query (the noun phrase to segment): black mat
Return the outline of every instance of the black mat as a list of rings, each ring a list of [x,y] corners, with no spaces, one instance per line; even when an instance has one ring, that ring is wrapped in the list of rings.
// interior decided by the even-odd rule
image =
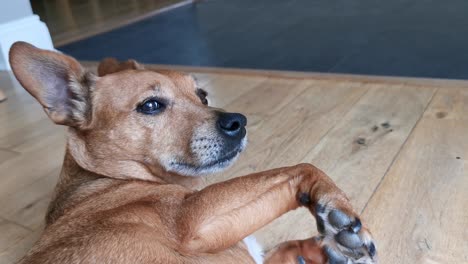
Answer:
[[[127,26],[58,48],[82,60],[97,60],[109,56],[121,59],[134,58],[144,63],[213,66],[243,68],[289,70],[380,75],[468,79],[468,1],[464,0],[322,0],[211,0],[181,7]]]

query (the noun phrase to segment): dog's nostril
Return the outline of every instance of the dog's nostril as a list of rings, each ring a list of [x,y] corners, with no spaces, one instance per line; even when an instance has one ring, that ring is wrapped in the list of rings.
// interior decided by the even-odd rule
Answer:
[[[239,129],[240,127],[240,122],[236,121],[233,122],[224,127],[222,126],[223,129],[229,131],[235,131]]]

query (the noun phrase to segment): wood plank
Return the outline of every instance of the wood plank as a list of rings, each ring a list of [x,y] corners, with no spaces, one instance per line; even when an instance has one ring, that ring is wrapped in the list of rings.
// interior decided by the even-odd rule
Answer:
[[[40,227],[44,224],[45,214],[53,190],[56,184],[60,172],[60,168],[57,168],[48,175],[30,183],[30,184],[24,187],[20,188],[16,191],[9,194],[0,194],[0,216],[8,220],[13,221],[32,230],[34,230]]]
[[[347,194],[357,209],[362,210],[393,160],[426,108],[436,89],[413,87],[409,88],[405,85],[372,85],[368,92],[330,133],[302,160],[312,163],[326,171]]]
[[[338,123],[316,144],[307,143],[306,139],[310,137],[309,131],[313,130],[315,125],[320,128],[325,127],[321,122],[311,123],[310,128],[295,136],[290,140],[280,140],[282,146],[277,154],[264,161],[275,166],[286,163],[309,162],[319,167],[334,179],[338,186],[347,193],[356,209],[360,211],[365,205],[419,118],[421,117],[435,90],[424,88],[415,88],[409,89],[405,85],[391,86],[372,85],[368,84],[368,91]],[[282,240],[303,239],[316,234],[314,221],[306,210],[300,210],[290,215],[286,215],[278,219],[259,233],[259,240],[268,247],[274,246],[271,233]],[[297,156],[293,156],[301,153],[304,145],[309,147],[310,151]],[[321,117],[329,118],[328,112]],[[294,121],[300,120],[294,117]]]
[[[29,249],[33,246],[34,242],[38,240],[42,232],[42,228],[33,231],[28,234],[24,237],[18,240],[10,241],[9,247],[2,251],[0,251],[0,264],[8,264],[15,263],[23,257]]]
[[[259,85],[268,79],[265,77],[251,77],[243,78],[239,76],[227,75],[220,75],[215,77],[211,77],[210,79],[205,81],[203,86],[200,87],[204,89],[208,92],[209,105],[214,107],[218,107],[222,108],[229,104],[239,97],[247,97],[246,93],[250,91],[254,88]]]
[[[201,88],[205,87],[211,80],[224,76],[226,75],[211,74],[209,73],[197,73],[187,72],[190,74],[195,78],[197,85]]]
[[[19,153],[6,149],[0,149],[0,165],[10,159],[19,155]]]
[[[16,85],[13,84],[13,79],[15,79],[13,73],[9,71],[0,71],[0,88],[5,94],[5,95],[9,97],[13,92],[14,89],[12,88]]]
[[[36,141],[40,141],[44,137],[50,136],[52,134],[60,138],[65,138],[65,127],[56,125],[48,118],[44,116],[35,121],[26,122],[28,121],[23,120],[24,124],[23,122],[17,120],[13,122],[17,125],[13,125],[11,121],[10,123],[12,125],[5,129],[0,132],[0,147],[13,150],[22,148],[21,146],[32,144]]]
[[[14,75],[11,71],[0,71],[0,86],[1,88],[10,99],[12,96],[16,96],[14,101],[13,102],[16,104],[23,101],[24,100],[28,100],[32,99],[32,96],[25,96],[23,95],[28,95],[28,92],[24,89],[22,87],[16,79]],[[0,106],[2,110],[5,109],[4,103],[0,105]]]
[[[380,250],[380,259],[382,263],[468,263],[468,257],[468,194],[468,173],[467,169],[468,161],[468,119],[467,115],[468,103],[468,89],[439,89],[423,118],[419,122],[393,165],[370,201],[364,212],[364,218],[368,221],[379,244],[377,245]]]
[[[27,229],[12,222],[0,218],[0,252],[3,252],[11,246],[9,245],[16,243],[20,240],[26,236],[31,233],[31,231]]]
[[[0,113],[0,122],[7,124],[10,126],[3,127],[0,132],[3,136],[7,132],[13,129],[19,128],[26,123],[47,117],[42,108],[33,97],[28,94],[26,95],[15,94],[9,97],[11,98],[0,105],[1,112]],[[18,105],[22,105],[21,109]]]
[[[5,72],[0,72],[0,84],[4,87],[9,99],[0,105],[0,133],[0,147],[10,149],[14,146],[22,143],[22,139],[30,137],[37,133],[42,133],[46,127],[42,127],[43,123],[53,124],[48,119],[42,108],[36,100],[23,89],[15,79],[13,75]]]
[[[274,115],[276,113],[305,90],[310,83],[307,81],[299,81],[279,79],[272,79],[270,78],[255,87],[253,91],[246,96],[244,96],[233,101],[225,107],[227,111],[241,112],[247,115],[256,116],[262,116],[262,117]],[[266,96],[269,100],[264,100]]]
[[[20,190],[38,179],[54,172],[57,168],[61,167],[65,148],[65,138],[61,138],[52,133],[52,134],[42,137],[41,140],[35,141],[18,147],[16,150],[22,154],[1,164],[0,165],[0,170],[2,173],[0,188],[0,194],[7,195]]]

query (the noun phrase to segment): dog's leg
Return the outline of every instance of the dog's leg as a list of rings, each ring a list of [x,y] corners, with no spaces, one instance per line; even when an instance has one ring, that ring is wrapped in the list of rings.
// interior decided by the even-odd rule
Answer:
[[[186,197],[180,209],[177,224],[180,231],[180,240],[181,250],[191,253],[207,253],[216,252],[228,248],[281,215],[300,206],[306,206],[316,218],[318,229],[324,237],[320,244],[326,259],[330,259],[330,263],[339,263],[331,260],[343,260],[347,263],[374,263],[375,248],[368,230],[363,226],[358,216],[353,210],[347,197],[333,182],[330,178],[314,166],[307,164],[301,164],[296,166],[271,170],[237,178],[209,186],[202,190]]]
[[[327,257],[321,244],[323,238],[319,237],[315,237],[310,239],[305,240],[301,240],[289,241],[282,243],[271,250],[265,255],[265,264],[310,264],[325,263]]]

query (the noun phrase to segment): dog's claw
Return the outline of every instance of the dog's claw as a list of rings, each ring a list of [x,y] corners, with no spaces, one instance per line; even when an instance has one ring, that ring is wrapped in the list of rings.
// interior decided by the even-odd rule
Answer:
[[[356,219],[350,227],[350,228],[354,233],[358,233],[361,229],[362,227],[362,223],[360,219],[358,218],[356,218]]]
[[[374,257],[376,253],[376,248],[374,243],[372,242],[371,241],[369,245],[367,245],[368,252],[371,257]]]

